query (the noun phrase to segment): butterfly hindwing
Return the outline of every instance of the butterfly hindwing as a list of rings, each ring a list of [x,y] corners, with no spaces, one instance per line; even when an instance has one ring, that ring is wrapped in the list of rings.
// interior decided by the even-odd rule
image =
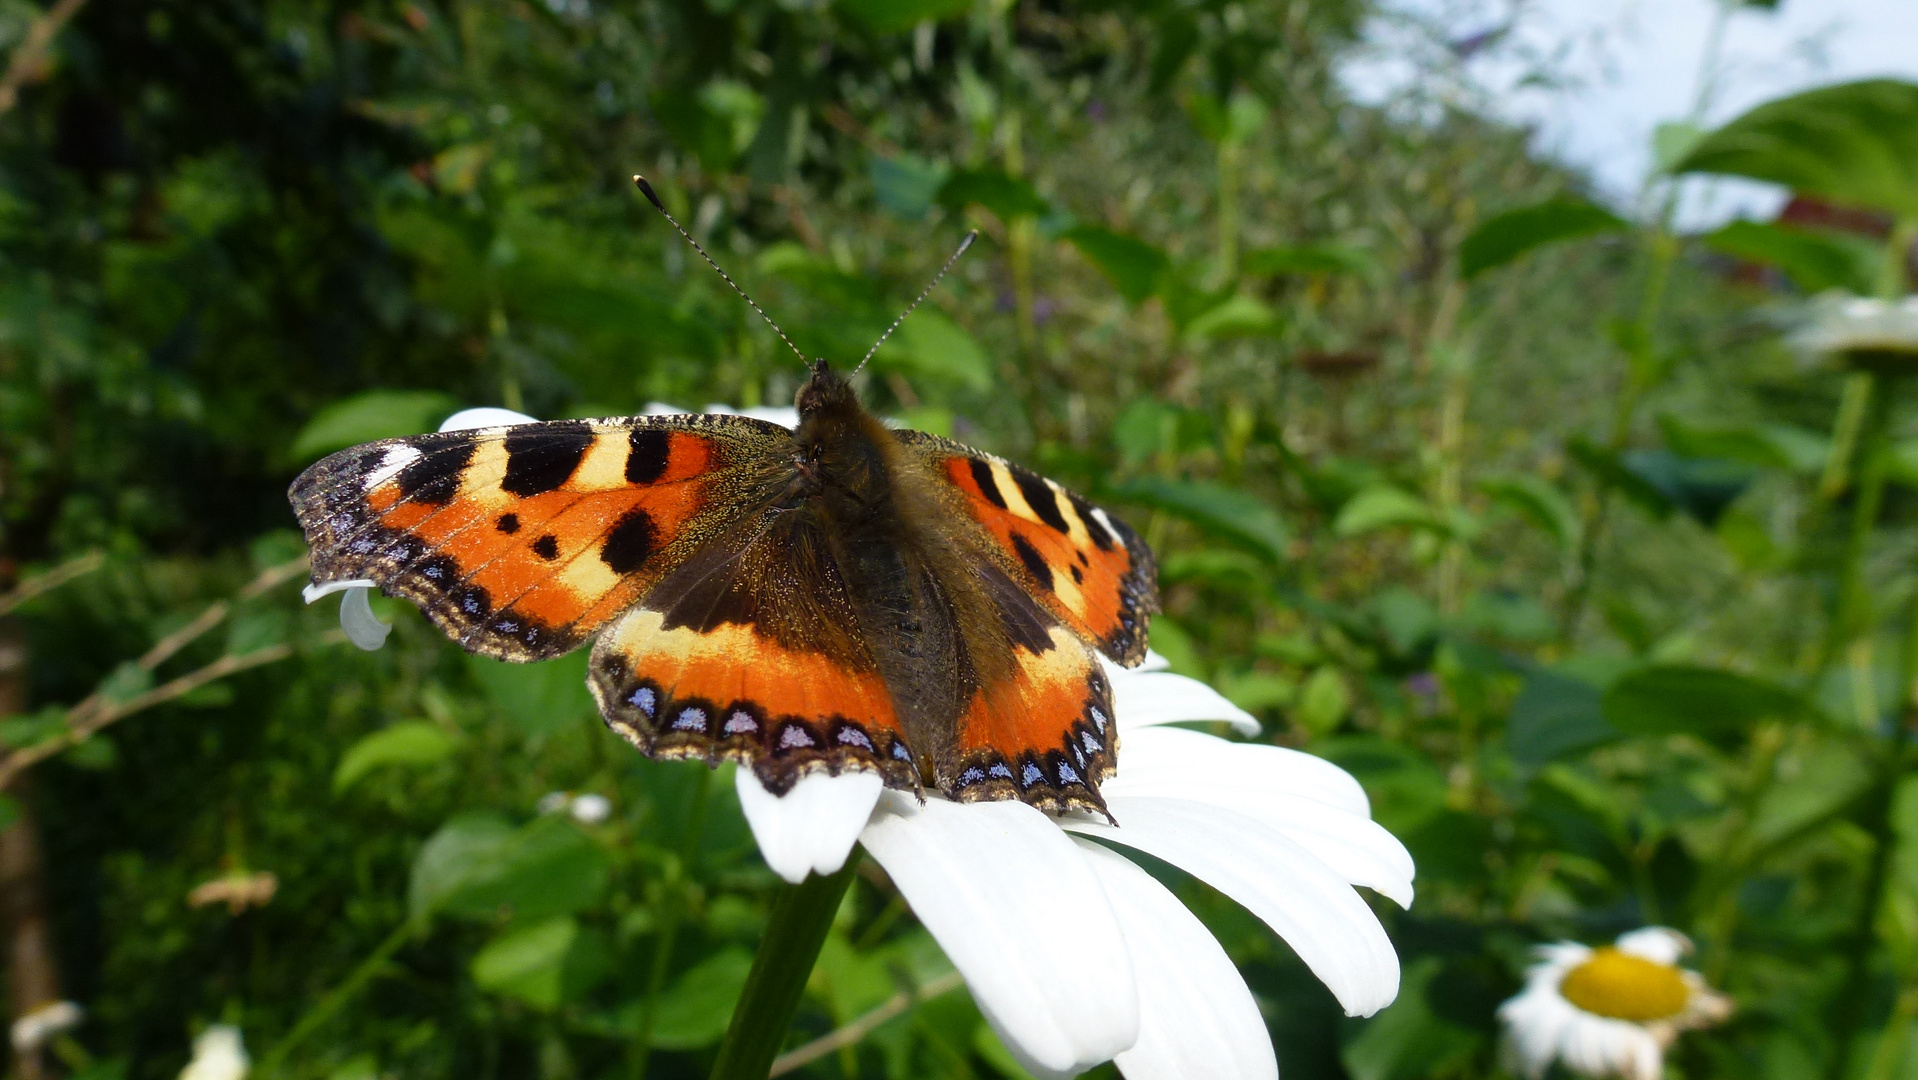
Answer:
[[[891,787],[919,790],[918,762],[901,732],[892,694],[859,630],[856,613],[820,522],[805,511],[781,507],[744,522],[667,574],[641,604],[603,634],[593,650],[590,682],[603,714],[615,730],[653,757],[736,760],[751,766],[768,790],[783,795],[806,772],[868,769],[879,772]]]
[[[336,453],[308,468],[288,492],[311,547],[315,583],[370,578],[386,592],[412,600],[451,637],[470,650],[510,661],[538,660],[567,652],[633,604],[664,572],[767,495],[769,465],[790,455],[791,433],[775,425],[735,416],[671,416],[540,423],[440,433],[374,442]]]
[[[955,493],[967,514],[988,534],[1004,568],[1045,608],[1115,661],[1130,667],[1144,659],[1148,616],[1159,611],[1155,564],[1149,546],[1123,522],[1069,490],[1026,469],[949,440],[913,431],[898,431],[901,443],[919,454],[932,473]]]

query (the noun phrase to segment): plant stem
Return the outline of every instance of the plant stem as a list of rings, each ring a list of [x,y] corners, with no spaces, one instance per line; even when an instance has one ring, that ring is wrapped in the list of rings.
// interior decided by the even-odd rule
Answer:
[[[862,852],[855,847],[843,868],[829,877],[811,875],[799,884],[785,887],[775,901],[764,936],[710,1076],[712,1080],[765,1080],[784,1040],[809,977],[841,901],[854,876]]]
[[[257,1076],[270,1077],[283,1066],[292,1050],[329,1020],[375,979],[387,962],[411,938],[416,924],[409,919],[398,926],[343,980],[324,996],[296,1022],[293,1028],[274,1045],[257,1065]]]
[[[1886,436],[1891,385],[1866,374],[1865,401],[1857,435],[1859,462],[1857,489],[1852,508],[1852,520],[1837,571],[1837,590],[1832,615],[1812,673],[1814,679],[1822,675],[1855,637],[1868,629],[1870,606],[1863,579],[1864,557],[1881,507],[1887,472]]]

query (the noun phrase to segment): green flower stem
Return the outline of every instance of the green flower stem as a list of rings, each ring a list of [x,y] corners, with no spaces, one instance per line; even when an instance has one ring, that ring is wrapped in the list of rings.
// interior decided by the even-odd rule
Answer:
[[[1850,527],[1837,572],[1837,597],[1813,673],[1814,678],[1822,675],[1853,639],[1870,628],[1869,595],[1862,577],[1866,550],[1879,515],[1887,476],[1886,432],[1892,384],[1874,375],[1866,375],[1865,401],[1857,435],[1859,466]]]
[[[840,871],[827,877],[809,875],[801,884],[785,887],[775,901],[767,928],[710,1076],[712,1080],[765,1080],[786,1036],[802,994],[841,901],[854,876],[862,852],[856,847]]]
[[[418,924],[409,919],[398,926],[343,980],[302,1016],[288,1032],[259,1060],[254,1074],[264,1080],[277,1074],[293,1050],[334,1016],[374,980],[392,957],[414,934]]]

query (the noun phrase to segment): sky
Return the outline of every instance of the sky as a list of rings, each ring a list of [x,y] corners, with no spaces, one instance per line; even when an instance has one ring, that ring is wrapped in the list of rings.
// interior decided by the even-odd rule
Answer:
[[[1720,0],[1387,0],[1387,12],[1368,27],[1367,46],[1346,63],[1341,78],[1354,95],[1371,104],[1403,99],[1410,89],[1466,103],[1534,129],[1535,148],[1592,175],[1596,194],[1619,208],[1633,208],[1652,163],[1652,132],[1660,122],[1688,120],[1700,99],[1702,62]],[[1918,0],[1781,0],[1774,12],[1745,8],[1725,19],[1718,59],[1704,85],[1703,124],[1714,127],[1762,101],[1814,86],[1882,75],[1918,81]],[[1767,218],[1784,202],[1782,191],[1744,181],[1685,180],[1677,214],[1681,229],[1707,229],[1735,216]],[[1461,62],[1457,44],[1490,32],[1490,41]]]

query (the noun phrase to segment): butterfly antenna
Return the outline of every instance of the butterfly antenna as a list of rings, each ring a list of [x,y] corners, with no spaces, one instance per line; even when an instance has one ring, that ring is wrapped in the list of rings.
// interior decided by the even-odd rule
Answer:
[[[635,175],[633,179],[640,191],[686,241],[745,302],[750,306],[799,357],[803,363],[807,363],[806,356],[784,333],[776,323],[717,263],[674,217],[665,207],[649,183],[643,176]]]
[[[956,251],[952,254],[931,281],[919,295],[877,340],[852,373],[857,374],[866,364],[894,331],[929,295],[947,273],[966,252],[977,237],[979,231],[975,229],[968,232]]]

